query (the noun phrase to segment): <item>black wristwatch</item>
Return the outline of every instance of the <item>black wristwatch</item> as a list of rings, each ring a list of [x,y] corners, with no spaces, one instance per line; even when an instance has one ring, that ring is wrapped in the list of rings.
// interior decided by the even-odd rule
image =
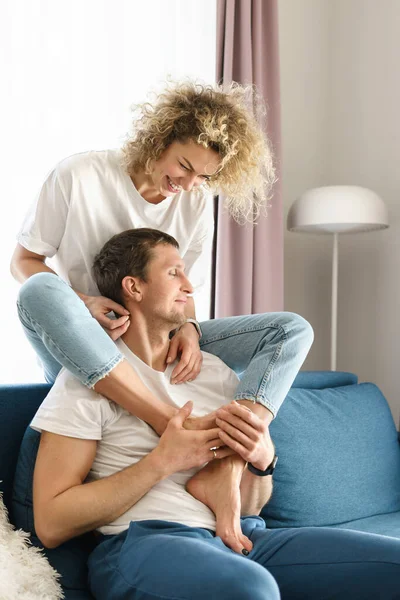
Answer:
[[[278,457],[279,456],[275,455],[270,465],[263,471],[256,468],[250,463],[249,462],[247,467],[249,471],[255,475],[259,476],[263,476],[272,475],[275,469],[277,461],[278,461]]]

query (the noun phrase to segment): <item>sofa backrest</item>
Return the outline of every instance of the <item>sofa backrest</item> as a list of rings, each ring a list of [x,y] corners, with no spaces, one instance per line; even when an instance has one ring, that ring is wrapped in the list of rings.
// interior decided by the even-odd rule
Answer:
[[[292,388],[270,428],[279,458],[274,477],[274,488],[272,497],[261,513],[269,527],[329,526],[384,513],[400,511],[400,450],[397,432],[390,409],[383,395],[374,384],[364,383],[323,389]]]

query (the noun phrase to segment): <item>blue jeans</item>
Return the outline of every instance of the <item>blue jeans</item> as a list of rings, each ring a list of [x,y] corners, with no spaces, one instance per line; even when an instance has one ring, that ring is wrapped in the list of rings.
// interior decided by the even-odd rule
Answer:
[[[298,315],[287,312],[279,312],[218,319],[201,323],[203,334],[200,344],[201,349],[219,357],[240,376],[240,382],[236,391],[235,399],[249,399],[260,403],[267,407],[275,416],[306,356],[313,340],[313,331],[308,322]],[[41,361],[47,381],[53,383],[62,365],[86,386],[92,387],[115,367],[123,358],[116,345],[92,316],[83,302],[61,278],[51,273],[39,273],[30,277],[21,288],[18,299],[18,313],[26,335]]]
[[[234,553],[211,531],[171,522],[151,520],[131,523],[129,529],[116,536],[104,536],[89,558],[89,586],[97,600],[280,600],[400,600],[400,539],[348,530],[319,527],[266,530],[264,521],[259,517],[245,517],[241,522],[243,533],[253,541],[253,549],[247,557]]]

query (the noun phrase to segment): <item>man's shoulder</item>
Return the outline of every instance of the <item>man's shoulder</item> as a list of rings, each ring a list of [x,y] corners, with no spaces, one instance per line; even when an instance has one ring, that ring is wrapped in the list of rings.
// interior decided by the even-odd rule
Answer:
[[[53,385],[41,406],[45,409],[61,407],[64,409],[78,406],[82,409],[86,406],[92,411],[101,413],[110,406],[110,402],[104,397],[82,383],[73,375],[67,370],[63,368],[58,375]]]
[[[33,418],[31,427],[39,431],[48,431],[61,435],[80,438],[95,439],[101,439],[103,426],[112,422],[116,418],[113,409],[109,401],[84,385],[70,373],[62,368],[52,387]]]

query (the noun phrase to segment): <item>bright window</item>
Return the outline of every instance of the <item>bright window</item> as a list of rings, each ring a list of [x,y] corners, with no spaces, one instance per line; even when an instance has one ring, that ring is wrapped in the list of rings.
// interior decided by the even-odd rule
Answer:
[[[29,204],[33,201],[48,172],[61,159],[76,152],[120,146],[130,126],[130,104],[146,100],[149,89],[158,91],[168,74],[175,78],[192,77],[213,84],[215,75],[215,60],[216,0],[73,0],[4,0],[0,9],[0,66],[3,84],[1,126],[2,201],[0,270],[1,282],[0,307],[2,322],[0,383],[43,381],[42,375],[34,354],[24,336],[16,314],[15,301],[19,286],[9,274],[9,262],[16,243],[15,238]],[[209,307],[207,293],[198,307],[198,318],[207,318]]]

